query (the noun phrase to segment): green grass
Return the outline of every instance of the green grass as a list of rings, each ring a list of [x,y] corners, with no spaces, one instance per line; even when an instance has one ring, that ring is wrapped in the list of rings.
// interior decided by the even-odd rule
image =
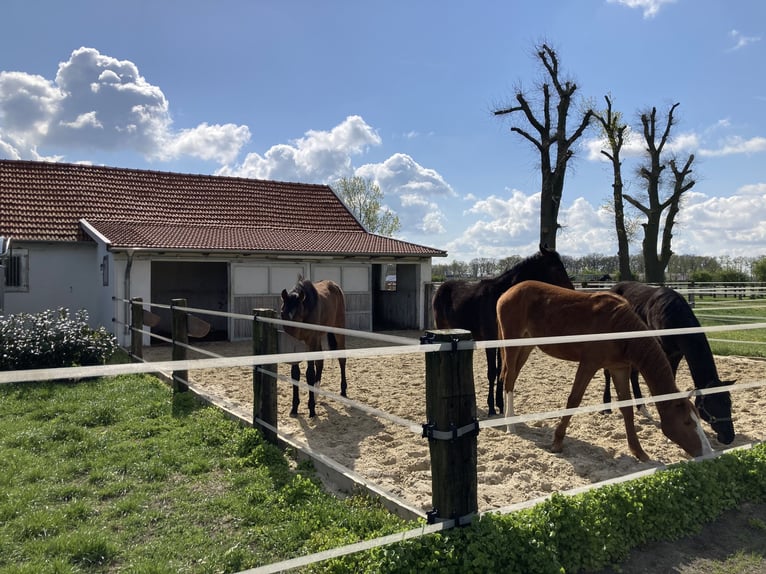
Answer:
[[[323,491],[310,466],[296,463],[275,447],[265,442],[258,431],[240,426],[215,409],[201,406],[190,394],[173,395],[166,385],[150,376],[127,376],[74,383],[42,383],[0,386],[0,573],[33,573],[128,572],[132,573],[233,572],[407,529],[413,526],[389,514],[381,505],[366,497],[337,498]]]
[[[766,322],[766,299],[759,299],[713,298],[708,296],[702,299],[697,298],[694,309],[695,313],[703,326],[732,325],[747,323],[759,323]],[[719,355],[735,355],[766,358],[766,329],[751,329],[720,332],[707,334],[714,354]]]

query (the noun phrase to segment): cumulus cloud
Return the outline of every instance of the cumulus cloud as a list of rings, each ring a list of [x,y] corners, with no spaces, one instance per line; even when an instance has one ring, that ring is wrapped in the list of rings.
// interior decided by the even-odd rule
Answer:
[[[353,115],[348,117],[338,125],[328,131],[314,130],[307,131],[304,136],[285,144],[274,145],[262,155],[255,153],[248,154],[240,165],[224,168],[218,173],[254,178],[331,184],[341,177],[353,175],[352,156],[361,154],[371,146],[381,145],[381,137],[359,116]]]
[[[766,183],[743,186],[731,197],[712,197],[693,191],[688,192],[674,228],[672,247],[674,252],[684,254],[722,255],[756,257],[765,253],[753,250],[753,245],[763,245],[766,240]],[[492,196],[475,202],[467,213],[477,216],[477,220],[446,246],[451,259],[469,261],[477,256],[499,259],[515,254],[527,255],[536,251],[539,240],[539,193],[527,194],[518,190],[512,190],[509,197]],[[577,257],[593,253],[613,254],[617,252],[613,213],[602,207],[595,207],[582,196],[562,205],[559,215],[559,223],[562,227],[557,236],[557,248],[562,254]],[[640,229],[631,251],[639,254],[643,233]]]
[[[629,8],[638,8],[643,10],[643,17],[646,19],[650,19],[657,15],[662,6],[665,4],[675,3],[675,0],[606,0],[610,3],[615,3],[623,5]]]
[[[714,149],[708,148],[704,148],[699,150],[700,156],[716,157],[740,154],[747,154],[758,153],[766,151],[766,137],[755,137],[747,139],[737,136],[732,136],[724,141],[719,147]]]
[[[165,160],[188,156],[221,162],[232,161],[250,138],[249,129],[245,126],[206,124],[180,132],[174,130],[168,102],[160,88],[147,82],[134,63],[104,55],[92,48],[83,47],[73,51],[68,60],[59,64],[54,80],[21,72],[0,72],[0,154],[4,157],[15,157],[23,159],[43,159],[38,150],[59,148],[64,149],[132,150],[150,160]]]
[[[432,235],[446,233],[447,216],[440,206],[441,202],[454,198],[458,195],[437,171],[422,166],[407,154],[396,153],[381,163],[365,164],[356,169],[355,175],[375,181],[389,202],[393,204],[392,210],[399,216],[402,234],[406,236],[409,232]],[[398,198],[399,206],[395,205]]]
[[[745,185],[741,187],[736,192],[741,195],[744,194],[760,194],[758,195],[766,194],[766,183],[757,183]]]

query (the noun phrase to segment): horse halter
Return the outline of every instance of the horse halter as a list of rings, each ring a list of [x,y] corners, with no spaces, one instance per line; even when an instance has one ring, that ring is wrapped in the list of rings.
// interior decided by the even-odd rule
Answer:
[[[705,406],[705,395],[696,395],[695,405],[702,416],[708,423],[712,425],[719,422],[732,422],[732,416],[724,417],[717,417],[710,413],[710,412]]]

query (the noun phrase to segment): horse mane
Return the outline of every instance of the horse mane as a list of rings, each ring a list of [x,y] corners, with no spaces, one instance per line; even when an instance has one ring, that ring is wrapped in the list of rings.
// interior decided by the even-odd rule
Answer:
[[[515,284],[528,279],[537,279],[538,275],[536,272],[537,267],[533,264],[541,260],[547,258],[555,258],[559,264],[564,267],[558,252],[545,246],[541,245],[539,251],[527,257],[514,265],[496,277],[484,279],[480,282],[502,293]]]
[[[693,311],[682,295],[668,287],[651,287],[638,283],[616,284],[623,285],[622,292],[629,294],[628,298],[637,313],[647,324],[650,329],[661,329],[699,327],[700,323]],[[712,383],[721,383],[708,340],[704,333],[691,333],[682,335],[662,336],[660,340],[663,349],[668,356],[683,354],[696,388],[705,388]]]
[[[311,280],[300,277],[299,278],[293,290],[293,291],[299,295],[307,308],[311,309],[315,308],[318,296],[316,288]]]

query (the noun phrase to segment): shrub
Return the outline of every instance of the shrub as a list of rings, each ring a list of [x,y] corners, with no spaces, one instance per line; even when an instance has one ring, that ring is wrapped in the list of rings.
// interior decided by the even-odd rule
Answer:
[[[468,526],[414,539],[334,560],[328,569],[333,572],[350,571],[384,573],[437,570],[442,573],[476,571],[500,571],[512,574],[558,574],[602,569],[625,559],[631,549],[650,542],[672,540],[698,532],[703,525],[716,519],[725,511],[740,506],[744,501],[763,502],[766,498],[766,445],[758,444],[751,449],[731,452],[712,460],[693,463],[679,463],[652,475],[570,496],[555,494],[535,507],[504,515],[489,513],[483,515]]]
[[[94,330],[88,324],[88,313],[84,310],[78,310],[73,317],[67,309],[62,308],[55,310],[48,310],[35,314],[22,313],[0,317],[0,370],[12,370],[80,366],[102,364],[113,355],[117,348],[116,338],[102,327]]]

